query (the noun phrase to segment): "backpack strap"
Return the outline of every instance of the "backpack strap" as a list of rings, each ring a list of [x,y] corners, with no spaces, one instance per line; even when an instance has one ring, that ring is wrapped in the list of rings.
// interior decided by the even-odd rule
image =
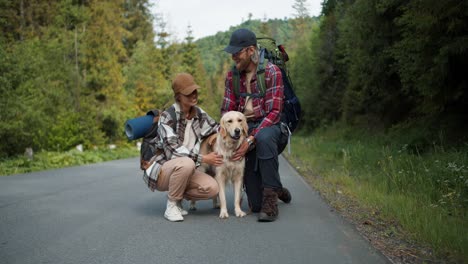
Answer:
[[[240,74],[236,67],[236,65],[233,65],[232,69],[233,77],[233,85],[234,91],[236,98],[238,98],[240,93]]]
[[[262,48],[259,53],[259,63],[257,67],[257,84],[259,87],[260,93],[262,98],[265,94],[266,89],[265,72],[265,50],[266,49]]]
[[[174,120],[172,127],[175,133],[176,129],[177,121],[177,118],[175,108],[173,105],[171,106],[166,110],[170,115],[172,119],[173,120]]]

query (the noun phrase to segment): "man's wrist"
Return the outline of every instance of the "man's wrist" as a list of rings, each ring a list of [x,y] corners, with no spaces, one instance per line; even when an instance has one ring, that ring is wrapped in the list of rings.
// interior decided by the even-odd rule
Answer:
[[[252,139],[249,137],[247,137],[246,140],[249,145],[250,146],[254,143]]]

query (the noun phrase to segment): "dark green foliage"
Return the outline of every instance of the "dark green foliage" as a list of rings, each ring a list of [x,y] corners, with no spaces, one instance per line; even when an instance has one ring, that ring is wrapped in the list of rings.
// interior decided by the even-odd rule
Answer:
[[[441,132],[450,142],[454,138],[459,142],[467,139],[468,107],[468,85],[466,70],[468,62],[468,1],[439,1],[365,0],[347,1],[332,0],[324,1],[319,31],[310,38],[307,48],[302,48],[296,52],[308,51],[311,63],[305,64],[295,67],[293,77],[299,80],[300,86],[308,85],[309,92],[302,95],[312,104],[305,107],[306,128],[311,129],[339,120],[372,128],[383,129],[409,127],[417,128],[424,124],[424,129],[428,129],[428,138],[437,138]],[[309,72],[301,68],[303,65],[307,65]]]
[[[128,33],[124,38],[123,43],[127,51],[129,56],[131,56],[137,42],[140,41],[153,41],[155,35],[153,31],[152,20],[152,16],[149,10],[149,0],[128,0],[123,3],[124,16],[125,20],[123,25]]]
[[[310,113],[317,113],[319,105],[317,94],[319,89],[318,83],[319,79],[315,71],[311,71],[317,66],[316,55],[317,50],[314,45],[317,40],[317,35],[312,33],[310,43],[308,41],[298,42],[296,51],[290,51],[290,55],[291,59],[289,63],[290,67],[289,68],[292,80],[297,96],[300,100],[302,106],[303,112]],[[302,120],[300,125],[303,127],[316,127],[316,121],[317,123],[316,115],[303,115]]]
[[[2,143],[2,156],[24,151],[25,147],[33,147],[37,149],[47,148],[47,144],[50,140],[49,126],[56,121],[53,117],[64,111],[68,111],[65,106],[72,103],[70,92],[65,89],[67,85],[66,79],[69,73],[67,65],[62,64],[63,60],[58,60],[56,64],[52,64],[49,59],[56,57],[60,50],[54,42],[45,43],[34,40],[28,40],[8,49],[10,52],[5,59],[7,68],[5,77],[6,85],[1,87],[4,92],[1,100],[6,100],[5,104],[2,103],[2,119],[0,124],[3,137],[8,138],[7,142]],[[63,71],[55,71],[55,67],[60,67]]]
[[[450,1],[413,1],[401,7],[404,13],[396,21],[396,25],[402,29],[401,39],[391,50],[399,65],[398,71],[403,85],[403,89],[415,95],[418,104],[416,108],[418,112],[431,115],[441,113],[454,114],[463,110],[466,117],[468,102],[468,87],[466,69],[468,65],[468,5],[467,1],[448,0]]]
[[[128,118],[141,115],[156,107],[162,107],[171,99],[172,95],[168,82],[164,77],[164,70],[166,70],[159,66],[163,63],[161,50],[157,49],[151,42],[139,41],[136,45],[132,55],[124,67],[123,72],[126,80],[124,85],[127,95],[127,99],[132,102],[130,109],[127,110]]]
[[[0,95],[0,136],[4,139],[0,145],[0,157],[12,156],[24,152],[24,148],[31,147],[36,151],[43,150],[68,150],[78,144],[83,144],[88,148],[108,142],[123,140],[122,125],[126,118],[126,111],[137,114],[133,109],[129,109],[132,101],[127,100],[127,94],[123,87],[124,78],[122,69],[128,60],[126,54],[131,54],[137,40],[152,40],[152,24],[148,9],[148,0],[122,1],[87,1],[57,0],[55,1],[0,1],[0,29],[2,33],[0,40]],[[126,29],[132,30],[130,35]]]
[[[86,142],[85,136],[82,132],[80,121],[80,117],[79,113],[66,112],[64,111],[61,113],[59,113],[55,120],[56,121],[51,122],[47,130],[48,136],[46,139],[47,145],[46,145],[49,150],[60,151],[68,150],[79,144]]]
[[[365,115],[372,119],[381,120],[382,124],[376,124],[388,126],[406,114],[400,112],[404,106],[403,96],[400,92],[399,80],[394,68],[394,60],[387,50],[392,46],[393,42],[398,36],[398,31],[393,28],[392,22],[398,14],[390,3],[392,1],[386,1],[385,5],[373,0],[357,0],[348,8],[346,13],[339,25],[341,47],[348,56],[347,85],[343,100],[343,110],[344,118],[350,122],[354,122],[358,116]],[[396,101],[400,102],[398,106],[394,105]]]

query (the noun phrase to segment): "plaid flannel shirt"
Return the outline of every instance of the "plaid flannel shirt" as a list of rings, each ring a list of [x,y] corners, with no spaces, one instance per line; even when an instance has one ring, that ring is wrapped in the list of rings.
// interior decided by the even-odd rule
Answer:
[[[176,120],[173,120],[170,114],[166,111],[162,112],[159,120],[158,131],[159,140],[157,144],[157,147],[162,150],[150,160],[150,163],[154,161],[154,165],[149,172],[145,171],[143,178],[149,188],[153,191],[156,189],[156,183],[161,167],[166,161],[180,157],[188,157],[195,161],[197,168],[201,163],[203,155],[199,154],[201,142],[209,136],[218,131],[219,124],[213,119],[203,110],[196,106],[192,109],[193,122],[191,128],[197,138],[193,149],[189,149],[183,145],[187,120],[184,118],[180,118],[185,114],[181,110],[179,104],[175,103]],[[175,132],[173,128],[173,122],[177,122]]]
[[[255,118],[255,120],[260,122],[259,126],[252,131],[251,135],[255,136],[261,128],[272,126],[280,121],[280,116],[283,106],[284,89],[281,70],[275,65],[269,62],[265,65],[265,75],[266,89],[264,97],[256,98],[252,98],[252,102]],[[225,81],[225,93],[221,108],[221,113],[224,114],[225,112],[233,110],[243,112],[245,107],[245,97],[236,98],[233,85],[233,71],[228,71]],[[250,84],[251,94],[260,93],[257,83],[257,76],[255,72]],[[240,93],[247,93],[246,82],[246,75],[244,71],[240,75]]]

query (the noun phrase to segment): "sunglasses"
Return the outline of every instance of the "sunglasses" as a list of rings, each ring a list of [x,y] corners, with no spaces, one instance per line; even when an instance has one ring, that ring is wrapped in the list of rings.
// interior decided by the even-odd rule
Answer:
[[[247,48],[244,48],[237,52],[233,54],[231,55],[235,57],[236,57],[240,55],[240,54],[245,51],[250,47],[245,47]]]

